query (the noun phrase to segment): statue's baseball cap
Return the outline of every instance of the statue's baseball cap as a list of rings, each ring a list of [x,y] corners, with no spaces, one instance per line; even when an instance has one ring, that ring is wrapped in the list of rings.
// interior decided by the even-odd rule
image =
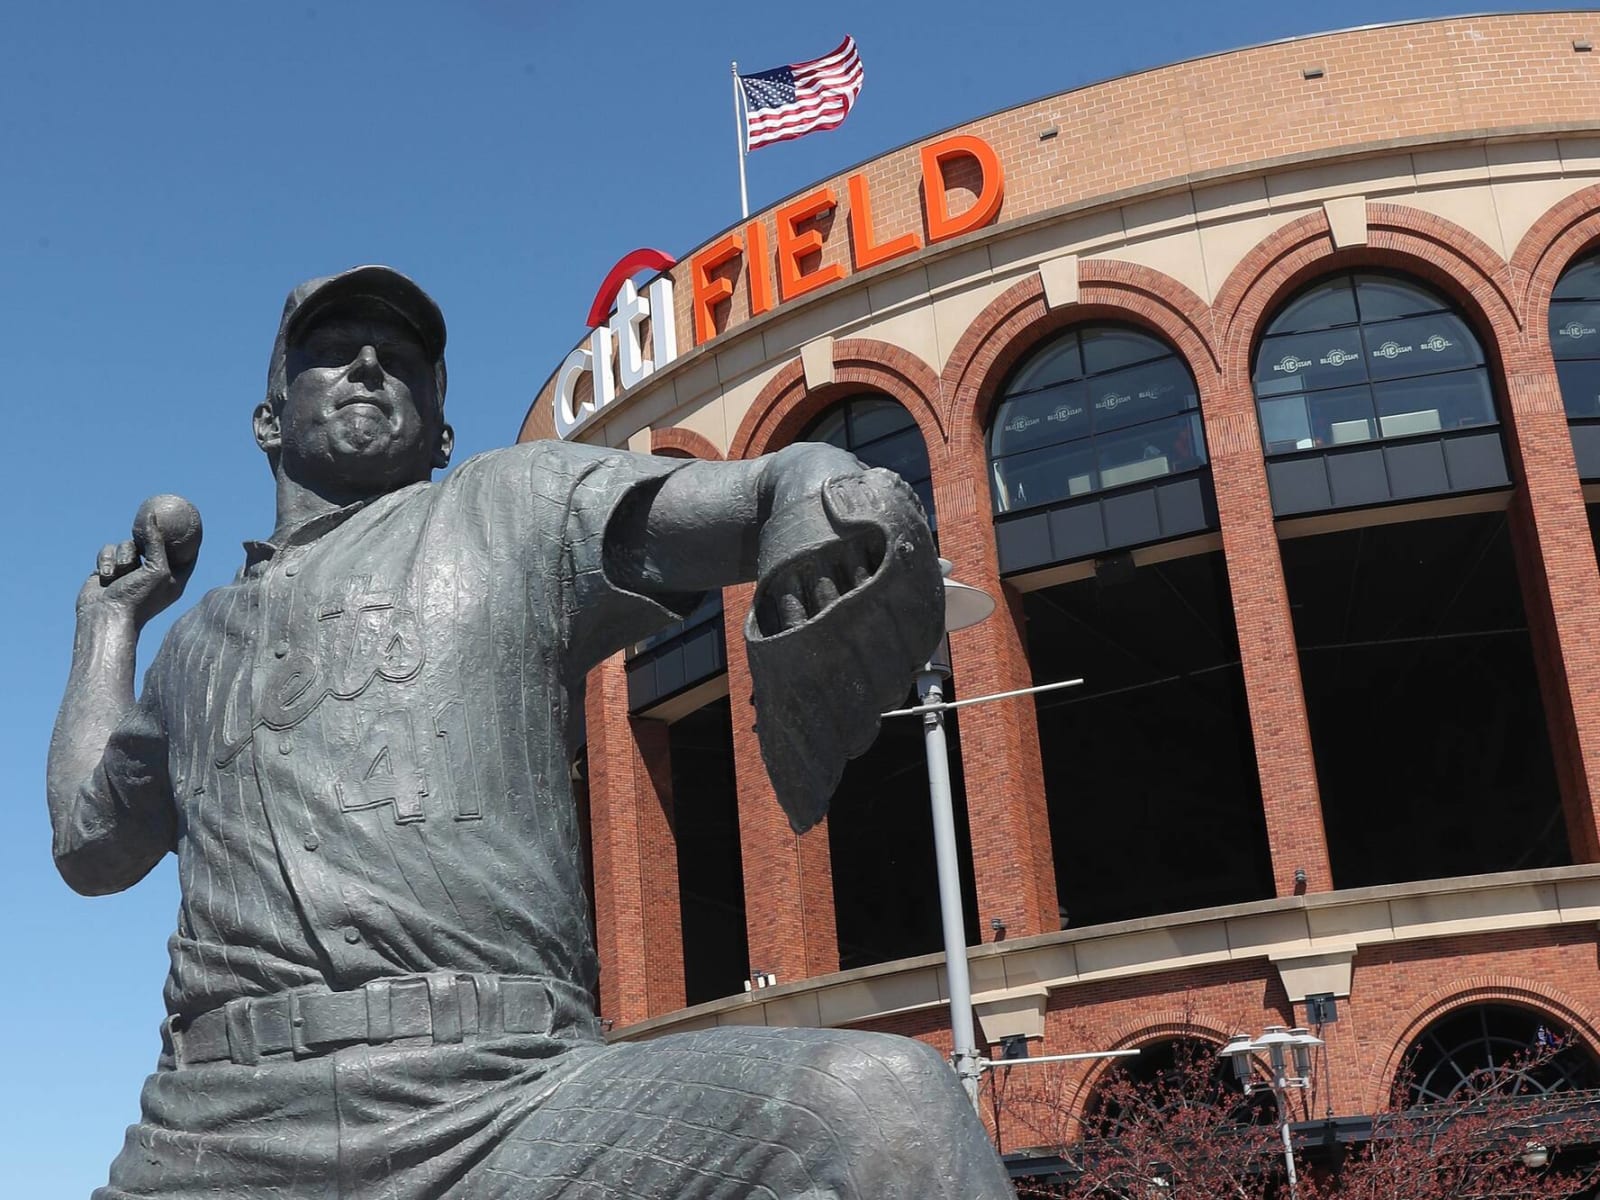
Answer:
[[[290,340],[321,314],[352,300],[374,300],[388,307],[415,330],[425,350],[436,365],[441,403],[444,395],[444,353],[446,342],[446,328],[442,312],[432,298],[407,276],[386,265],[361,265],[333,275],[311,279],[292,288],[286,299],[269,366],[268,396],[281,396],[286,391],[286,352]]]

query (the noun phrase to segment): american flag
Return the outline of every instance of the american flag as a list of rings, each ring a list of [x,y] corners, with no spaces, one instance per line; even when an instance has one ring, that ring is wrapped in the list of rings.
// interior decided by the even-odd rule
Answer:
[[[794,139],[814,131],[836,128],[845,119],[862,87],[864,72],[853,38],[847,35],[839,48],[821,58],[739,77],[745,103],[748,151],[779,141]]]

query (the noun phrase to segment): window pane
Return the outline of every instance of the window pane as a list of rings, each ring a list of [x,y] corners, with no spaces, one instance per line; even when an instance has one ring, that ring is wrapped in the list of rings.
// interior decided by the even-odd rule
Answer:
[[[1579,418],[1600,417],[1600,360],[1558,361],[1557,368],[1565,411],[1570,417]]]
[[[1330,447],[1370,440],[1378,434],[1373,417],[1373,400],[1369,387],[1364,386],[1338,389],[1317,393],[1307,397],[1312,444],[1317,447]]]
[[[1357,316],[1351,282],[1347,275],[1316,284],[1290,303],[1271,323],[1269,333],[1276,334],[1326,329],[1334,326],[1352,324],[1357,320]]]
[[[1549,314],[1550,338],[1554,358],[1560,359],[1600,357],[1600,313],[1600,302],[1570,301],[1551,305]]]
[[[1089,493],[1098,486],[1095,476],[1093,451],[1085,442],[1052,447],[997,461],[993,465],[996,488],[996,507],[998,511],[1015,511]]]
[[[869,467],[881,467],[894,471],[908,482],[914,484],[928,477],[930,473],[929,459],[919,429],[913,427],[891,437],[880,439],[856,451],[858,458]]]
[[[1096,431],[1120,428],[1174,414],[1194,406],[1196,399],[1187,369],[1175,359],[1170,358],[1092,379],[1088,382],[1093,424]]]
[[[904,407],[895,401],[878,399],[861,399],[850,402],[848,409],[848,421],[850,430],[851,448],[861,447],[878,438],[915,425],[915,421]]]
[[[1363,326],[1363,335],[1367,346],[1369,375],[1376,380],[1424,374],[1480,365],[1483,359],[1476,340],[1462,320],[1453,314],[1442,314]]]
[[[1194,453],[1192,422],[1190,418],[1182,417],[1095,438],[1101,487],[1113,488],[1165,475],[1197,465]],[[1179,465],[1180,456],[1184,459],[1184,465]]]
[[[1406,280],[1384,276],[1358,276],[1356,280],[1357,294],[1361,321],[1365,324],[1419,314],[1441,311],[1451,307],[1442,297]]]
[[[1164,344],[1149,335],[1133,330],[1114,327],[1086,328],[1081,333],[1084,371],[1087,375],[1092,376],[1168,355],[1172,353]]]
[[[1257,396],[1351,385],[1362,382],[1367,378],[1359,330],[1349,329],[1275,337],[1265,340],[1258,353],[1255,380]]]
[[[1600,256],[1593,256],[1570,267],[1563,275],[1554,289],[1553,296],[1554,300],[1583,299],[1600,299]]]
[[[997,457],[1060,441],[1085,437],[1089,431],[1089,413],[1084,383],[1069,383],[1028,395],[1015,397],[1003,402],[991,435],[991,454]]]
[[[1375,385],[1374,392],[1382,437],[1388,438],[1492,424],[1496,419],[1487,372],[1479,368],[1443,375],[1418,377]]]
[[[828,443],[841,448],[847,448],[847,439],[845,423],[845,413],[847,405],[840,405],[825,414],[804,436],[802,440]]]
[[[1286,397],[1259,400],[1258,405],[1266,452],[1270,455],[1313,449],[1306,399],[1302,394]]]
[[[1074,331],[1062,337],[1042,351],[1037,352],[1008,384],[1007,395],[1019,393],[1082,377],[1083,373],[1077,335]]]

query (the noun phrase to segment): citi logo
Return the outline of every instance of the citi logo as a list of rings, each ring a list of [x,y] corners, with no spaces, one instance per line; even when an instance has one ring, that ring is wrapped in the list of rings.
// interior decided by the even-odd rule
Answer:
[[[1084,411],[1082,407],[1063,404],[1057,407],[1048,419],[1055,421],[1066,421],[1073,417],[1082,415]]]
[[[1039,418],[1020,415],[1008,422],[1005,426],[1007,432],[1021,432],[1041,422]]]
[[[1439,334],[1435,333],[1420,343],[1420,348],[1436,353],[1440,353],[1456,344]]]
[[[1320,359],[1320,364],[1332,366],[1336,368],[1357,360],[1360,354],[1335,347]]]
[[[1113,410],[1132,399],[1129,394],[1108,393],[1095,403],[1094,407],[1099,410],[1106,411]]]
[[[1561,336],[1576,339],[1584,338],[1597,332],[1595,328],[1582,325],[1578,320],[1571,320],[1556,332]]]
[[[1373,352],[1373,357],[1392,360],[1405,353],[1411,352],[1415,347],[1411,346],[1403,346],[1393,341],[1388,341]]]
[[[1288,373],[1295,373],[1312,364],[1309,360],[1301,359],[1292,354],[1288,354],[1272,367],[1273,371]]]

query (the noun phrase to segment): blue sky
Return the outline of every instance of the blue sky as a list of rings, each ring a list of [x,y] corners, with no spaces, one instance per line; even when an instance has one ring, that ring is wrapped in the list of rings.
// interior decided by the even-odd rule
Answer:
[[[10,7],[0,46],[0,399],[10,432],[0,500],[10,567],[0,574],[4,678],[0,693],[0,896],[6,969],[0,992],[6,1086],[0,1089],[0,1176],[8,1193],[40,1200],[81,1196],[103,1181],[158,1049],[159,994],[177,895],[171,859],[128,894],[89,901],[70,893],[51,867],[43,788],[44,752],[69,661],[73,598],[101,543],[123,537],[143,496],[176,490],[202,509],[207,537],[189,599],[233,575],[240,541],[271,530],[271,480],[248,433],[283,295],[298,280],[364,261],[392,262],[438,298],[450,323],[450,412],[458,434],[458,458],[513,440],[532,394],[580,335],[593,290],[622,252],[648,244],[680,255],[738,216],[729,59],[752,71],[824,53],[852,32],[867,68],[860,105],[840,130],[757,151],[748,164],[753,207],[931,131],[1042,95],[1173,60],[1308,32],[1452,12],[1420,0],[1341,3],[1316,13],[1273,2],[1002,5],[886,0],[852,10],[717,2],[587,5],[508,0],[125,4],[35,0]],[[146,657],[168,624],[146,630]]]

